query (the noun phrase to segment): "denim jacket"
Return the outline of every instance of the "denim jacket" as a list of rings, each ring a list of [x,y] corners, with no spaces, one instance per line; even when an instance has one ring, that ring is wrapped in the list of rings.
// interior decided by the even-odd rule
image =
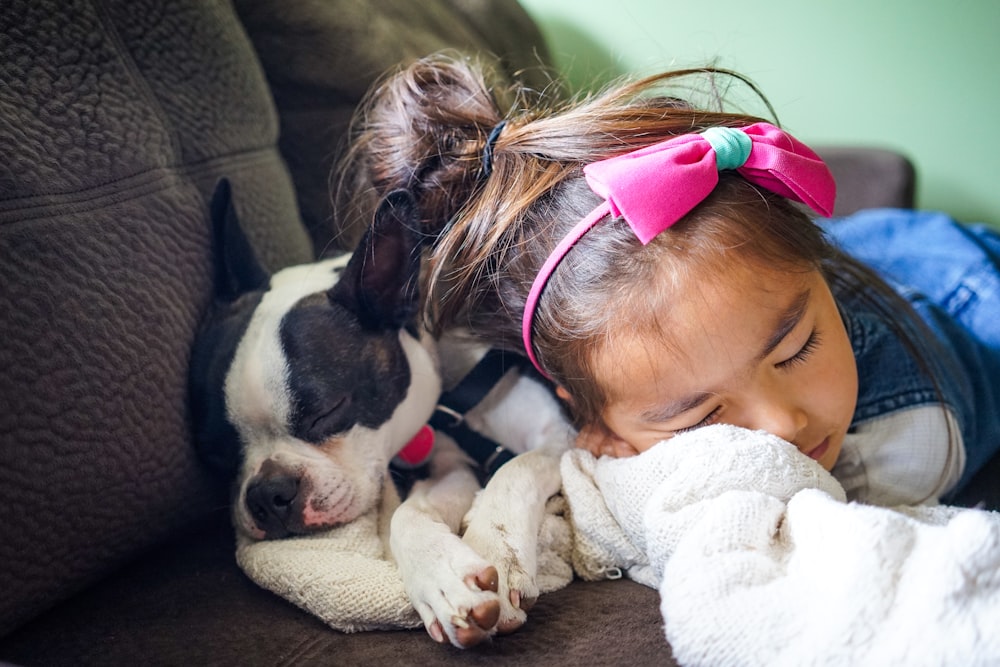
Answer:
[[[985,227],[962,226],[942,214],[903,210],[878,209],[823,223],[829,237],[838,246],[877,272],[911,304],[933,333],[939,346],[923,346],[922,355],[932,368],[934,381],[893,331],[887,319],[853,294],[835,294],[855,353],[859,375],[859,392],[854,425],[905,408],[937,403],[943,399],[956,418],[965,449],[966,467],[956,488],[960,488],[1000,447],[1000,236]]]

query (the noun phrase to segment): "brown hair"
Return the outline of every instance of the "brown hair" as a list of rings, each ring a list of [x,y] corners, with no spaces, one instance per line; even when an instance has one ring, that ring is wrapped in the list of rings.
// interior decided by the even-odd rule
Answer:
[[[489,69],[467,58],[438,55],[418,61],[382,81],[371,93],[355,127],[354,144],[343,169],[339,200],[343,209],[363,217],[385,193],[402,186],[416,194],[423,227],[433,245],[427,289],[427,316],[435,332],[459,327],[495,346],[521,352],[521,320],[525,301],[536,274],[553,248],[600,201],[583,180],[582,166],[679,135],[719,126],[743,127],[762,118],[722,110],[721,100],[732,83],[743,84],[771,110],[753,84],[734,72],[713,68],[674,71],[617,85],[587,97],[564,100],[557,90],[535,91],[491,85]],[[723,172],[716,190],[688,215],[643,247],[622,220],[600,222],[577,243],[548,282],[535,314],[534,345],[541,366],[573,397],[573,412],[579,424],[597,423],[608,399],[591,365],[612,327],[624,319],[638,329],[657,326],[649,300],[664,296],[636,286],[650,285],[653,270],[673,276],[681,285],[687,268],[706,265],[722,270],[736,258],[790,271],[821,270],[829,281],[860,291],[872,286],[896,308],[908,306],[868,269],[829,246],[820,228],[794,203],[755,186],[731,172]],[[492,172],[483,179],[481,158],[490,130],[503,120],[507,122],[492,148]],[[678,87],[688,95],[707,90],[708,104],[697,107],[677,96]]]

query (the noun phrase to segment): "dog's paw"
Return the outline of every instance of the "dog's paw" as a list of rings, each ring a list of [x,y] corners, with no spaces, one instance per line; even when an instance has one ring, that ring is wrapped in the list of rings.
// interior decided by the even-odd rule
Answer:
[[[429,635],[439,643],[449,642],[458,647],[465,648],[481,643],[496,633],[501,614],[501,601],[498,595],[499,578],[497,570],[455,536],[444,544],[439,544],[439,550],[433,563],[403,579],[411,602],[421,618]]]
[[[462,540],[485,559],[494,564],[497,576],[497,592],[499,604],[499,616],[495,626],[498,634],[509,634],[520,628],[527,621],[527,613],[537,601],[539,590],[535,580],[536,558],[515,547],[503,527],[492,523],[481,527],[474,522],[469,525]]]
[[[449,642],[461,648],[467,648],[478,644],[487,639],[494,633],[500,614],[500,600],[495,596],[490,599],[483,600],[463,613],[462,607],[444,623],[436,617],[428,624],[425,620],[425,627],[432,638],[439,643]],[[488,591],[496,594],[498,582],[496,569],[491,566],[464,579],[465,586],[472,591]]]

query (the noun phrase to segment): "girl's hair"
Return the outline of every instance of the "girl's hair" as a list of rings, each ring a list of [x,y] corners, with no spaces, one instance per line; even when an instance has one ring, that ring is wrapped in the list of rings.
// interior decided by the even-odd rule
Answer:
[[[397,188],[407,188],[416,195],[422,226],[433,248],[426,288],[428,321],[435,332],[458,328],[497,347],[522,352],[521,320],[527,295],[539,269],[557,243],[600,202],[582,178],[584,165],[677,136],[718,126],[743,127],[763,118],[722,110],[722,100],[736,83],[755,94],[773,116],[767,102],[751,82],[731,71],[711,67],[675,71],[617,85],[583,98],[565,100],[557,91],[536,91],[492,85],[488,68],[467,58],[437,55],[416,62],[383,80],[371,93],[354,128],[353,144],[341,171],[338,206],[349,215],[368,217],[378,198]],[[693,267],[723,272],[737,260],[788,271],[821,270],[831,286],[856,292],[897,321],[905,315],[897,333],[915,352],[921,348],[911,327],[922,324],[906,303],[869,269],[830,246],[820,228],[795,203],[753,185],[732,172],[723,172],[715,190],[689,214],[643,247],[623,220],[600,222],[577,243],[550,278],[535,314],[534,339],[536,355],[548,374],[569,392],[578,425],[598,422],[609,397],[593,371],[594,360],[608,340],[608,333],[625,322],[637,333],[655,329],[672,290],[666,274],[679,286]],[[484,176],[482,157],[490,131],[502,121],[507,122],[492,146],[491,172]],[[693,93],[705,95],[708,103],[696,106],[688,101]]]

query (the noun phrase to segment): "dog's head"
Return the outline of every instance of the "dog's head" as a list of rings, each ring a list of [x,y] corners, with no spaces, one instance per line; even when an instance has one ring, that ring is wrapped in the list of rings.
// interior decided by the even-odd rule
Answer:
[[[429,418],[441,388],[433,343],[414,322],[419,306],[420,245],[412,199],[406,192],[391,193],[379,208],[372,225],[353,255],[284,269],[271,277],[262,269],[241,229],[225,182],[220,183],[213,199],[212,212],[216,252],[216,301],[196,340],[191,361],[191,396],[197,443],[205,461],[235,479],[234,522],[238,531],[255,539],[278,538],[327,528],[351,521],[377,506],[388,478],[388,463]]]

